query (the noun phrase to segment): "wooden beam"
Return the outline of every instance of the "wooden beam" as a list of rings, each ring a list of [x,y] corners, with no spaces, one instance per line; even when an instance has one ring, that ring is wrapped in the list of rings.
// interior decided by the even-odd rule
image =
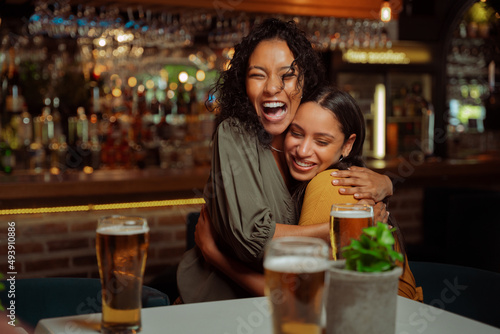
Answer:
[[[247,12],[269,14],[279,14],[303,16],[333,17],[346,18],[373,19],[379,19],[379,12],[382,0],[303,0],[194,0],[186,1],[181,4],[178,0],[142,0],[100,1],[96,1],[101,4],[110,3],[118,4],[122,6],[128,5],[148,7],[146,6],[165,7],[170,7],[178,9],[183,8],[196,8],[205,9],[213,11],[220,17],[231,16],[231,13],[243,11]],[[390,3],[393,8],[394,18],[397,18],[397,13],[400,9],[402,5],[402,0],[391,0]]]

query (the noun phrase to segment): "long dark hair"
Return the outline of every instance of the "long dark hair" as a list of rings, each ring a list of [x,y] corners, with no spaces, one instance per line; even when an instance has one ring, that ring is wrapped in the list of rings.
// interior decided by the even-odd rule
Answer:
[[[261,124],[254,108],[247,97],[245,81],[249,58],[259,43],[266,40],[278,39],[286,42],[294,57],[292,68],[298,75],[298,89],[303,88],[303,99],[308,99],[315,93],[318,87],[324,83],[325,79],[323,66],[318,54],[314,51],[310,42],[303,31],[299,29],[293,21],[286,22],[274,18],[266,20],[255,28],[235,46],[235,51],[227,70],[222,72],[209,94],[216,95],[216,102],[212,111],[218,112],[217,124],[228,118],[238,119],[240,123],[246,129],[257,136],[261,144],[268,145],[272,139]]]
[[[345,137],[343,145],[347,141],[351,134],[356,134],[356,139],[349,154],[345,157],[329,166],[328,169],[334,169],[345,170],[352,166],[366,167],[362,158],[365,135],[365,122],[363,114],[354,98],[348,93],[332,86],[325,86],[317,91],[316,95],[311,97],[310,100],[302,102],[315,102],[325,109],[331,111],[339,122],[341,130]],[[305,193],[309,181],[303,181],[295,184],[292,197],[294,198],[297,216],[299,218]],[[405,250],[403,236],[396,220],[390,215],[388,220],[388,224],[396,228],[395,234],[402,253],[405,254]]]
[[[302,102],[314,102],[334,114],[340,125],[341,130],[344,135],[344,144],[352,134],[356,134],[356,139],[349,154],[333,164],[327,168],[329,169],[333,168],[343,170],[347,169],[352,166],[366,167],[362,157],[362,152],[365,135],[365,124],[364,117],[357,103],[351,95],[333,86],[325,86],[318,90],[316,95],[311,97],[309,100]],[[309,181],[295,182],[293,186],[292,193],[296,205],[297,217],[299,217],[302,208],[302,204],[306,188]]]

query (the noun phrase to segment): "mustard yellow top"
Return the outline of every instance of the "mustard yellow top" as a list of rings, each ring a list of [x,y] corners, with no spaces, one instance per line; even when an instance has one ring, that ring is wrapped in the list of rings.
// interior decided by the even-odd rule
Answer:
[[[355,203],[358,201],[351,195],[340,195],[339,190],[340,186],[332,186],[331,181],[335,178],[329,174],[335,170],[330,169],[322,172],[315,176],[309,183],[306,189],[300,217],[299,225],[308,225],[312,224],[325,223],[330,221],[330,215],[331,205],[335,203]],[[404,267],[402,262],[397,264],[403,268],[403,274],[399,277],[398,295],[414,300],[423,302],[423,292],[421,287],[416,287],[416,283],[413,275],[410,269],[405,255]],[[400,251],[398,243],[396,243],[396,250]]]

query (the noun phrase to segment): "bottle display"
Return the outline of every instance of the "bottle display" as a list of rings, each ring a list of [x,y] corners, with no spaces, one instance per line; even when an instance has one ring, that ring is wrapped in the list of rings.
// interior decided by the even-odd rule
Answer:
[[[384,157],[388,159],[411,155],[420,159],[433,155],[434,113],[432,102],[432,75],[428,73],[406,73],[364,74],[360,75],[355,72],[343,72],[338,74],[337,81],[338,85],[352,94],[355,98],[363,111],[366,123],[366,135],[364,153],[367,157],[379,158],[380,154],[375,154],[375,136],[385,134],[385,150]],[[387,81],[386,95],[387,99],[383,111],[376,110],[373,96],[376,91],[376,85]],[[379,117],[378,112],[383,112],[385,129],[377,128],[375,119]]]
[[[447,144],[447,155],[452,158],[465,158],[500,150],[500,133],[498,103],[496,99],[498,81],[498,64],[500,64],[500,41],[498,37],[500,32],[500,20],[495,15],[495,10],[486,2],[477,2],[468,9],[458,26],[454,28],[452,41],[448,50],[446,67],[447,81],[446,100],[448,109]]]

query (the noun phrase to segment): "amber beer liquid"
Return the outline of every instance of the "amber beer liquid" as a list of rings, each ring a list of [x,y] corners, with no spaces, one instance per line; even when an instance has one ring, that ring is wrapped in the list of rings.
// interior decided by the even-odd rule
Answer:
[[[352,239],[358,239],[362,233],[362,229],[373,225],[373,213],[370,211],[359,210],[345,211],[333,211],[332,209],[330,220],[330,235],[333,260],[342,259],[341,252],[342,248],[349,245]]]
[[[146,222],[136,218],[129,220],[123,217],[114,217],[107,223],[100,223],[96,232],[96,244],[97,256],[102,287],[102,314],[101,333],[135,333],[141,330],[141,295],[149,238],[149,229]]]
[[[280,256],[267,255],[264,261],[265,279],[266,283],[265,292],[270,304],[274,334],[322,334],[321,317],[323,304],[325,281],[325,273],[328,267],[328,245],[321,240],[325,244],[324,257],[318,257],[296,254]]]

